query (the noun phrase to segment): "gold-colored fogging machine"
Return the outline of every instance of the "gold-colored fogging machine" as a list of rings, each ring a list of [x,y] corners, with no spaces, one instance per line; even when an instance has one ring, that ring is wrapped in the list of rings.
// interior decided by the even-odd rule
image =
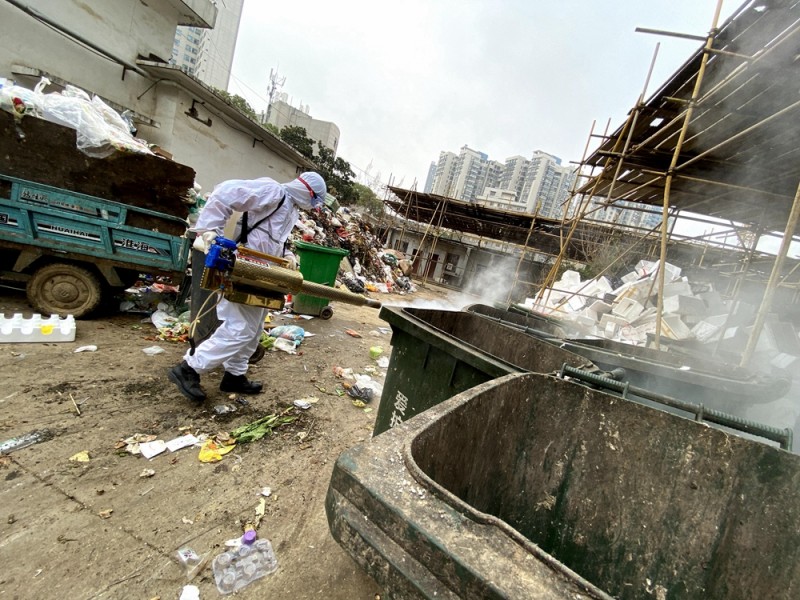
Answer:
[[[223,297],[232,302],[264,307],[276,310],[283,309],[286,294],[300,294],[337,301],[354,305],[381,308],[380,302],[343,290],[312,282],[305,281],[301,273],[287,268],[288,260],[262,253],[243,247],[238,247],[235,242],[226,238],[216,237],[206,257],[200,284],[203,289],[221,292]]]

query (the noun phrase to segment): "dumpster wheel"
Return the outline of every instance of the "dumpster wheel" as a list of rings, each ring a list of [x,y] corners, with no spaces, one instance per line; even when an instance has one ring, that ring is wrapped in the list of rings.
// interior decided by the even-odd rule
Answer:
[[[248,364],[256,364],[264,358],[266,350],[260,343],[254,352],[248,360]]]
[[[103,296],[101,282],[93,273],[79,266],[67,263],[51,263],[38,269],[27,283],[26,290],[27,298],[34,308],[44,314],[61,316],[72,315],[77,319],[87,315],[99,307]]]
[[[320,318],[325,319],[325,320],[330,319],[333,315],[333,309],[331,306],[327,305],[323,307],[322,307],[319,314]]]

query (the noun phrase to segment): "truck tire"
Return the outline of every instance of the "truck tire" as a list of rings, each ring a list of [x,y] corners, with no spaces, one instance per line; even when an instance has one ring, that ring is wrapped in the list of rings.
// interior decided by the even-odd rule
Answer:
[[[80,318],[89,314],[99,307],[103,296],[101,283],[97,276],[85,269],[76,265],[65,263],[52,263],[39,268],[28,282],[26,289],[27,299],[34,308],[44,314],[61,316],[72,315],[76,318]]]

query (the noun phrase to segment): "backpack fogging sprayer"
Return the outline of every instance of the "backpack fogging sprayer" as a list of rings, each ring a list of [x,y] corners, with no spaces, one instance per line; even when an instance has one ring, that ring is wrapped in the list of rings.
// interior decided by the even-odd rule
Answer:
[[[287,268],[288,262],[284,259],[239,246],[232,240],[218,236],[212,244],[206,257],[200,284],[202,288],[220,292],[223,297],[232,302],[264,307],[276,310],[283,310],[286,294],[300,294],[342,302],[348,304],[379,309],[382,303],[353,293],[317,283],[305,281],[301,273]]]

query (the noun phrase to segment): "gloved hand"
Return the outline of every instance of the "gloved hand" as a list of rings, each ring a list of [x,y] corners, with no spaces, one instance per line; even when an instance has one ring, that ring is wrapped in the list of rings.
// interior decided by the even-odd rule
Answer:
[[[196,237],[193,243],[193,248],[207,254],[211,246],[218,235],[215,231],[206,231]]]

